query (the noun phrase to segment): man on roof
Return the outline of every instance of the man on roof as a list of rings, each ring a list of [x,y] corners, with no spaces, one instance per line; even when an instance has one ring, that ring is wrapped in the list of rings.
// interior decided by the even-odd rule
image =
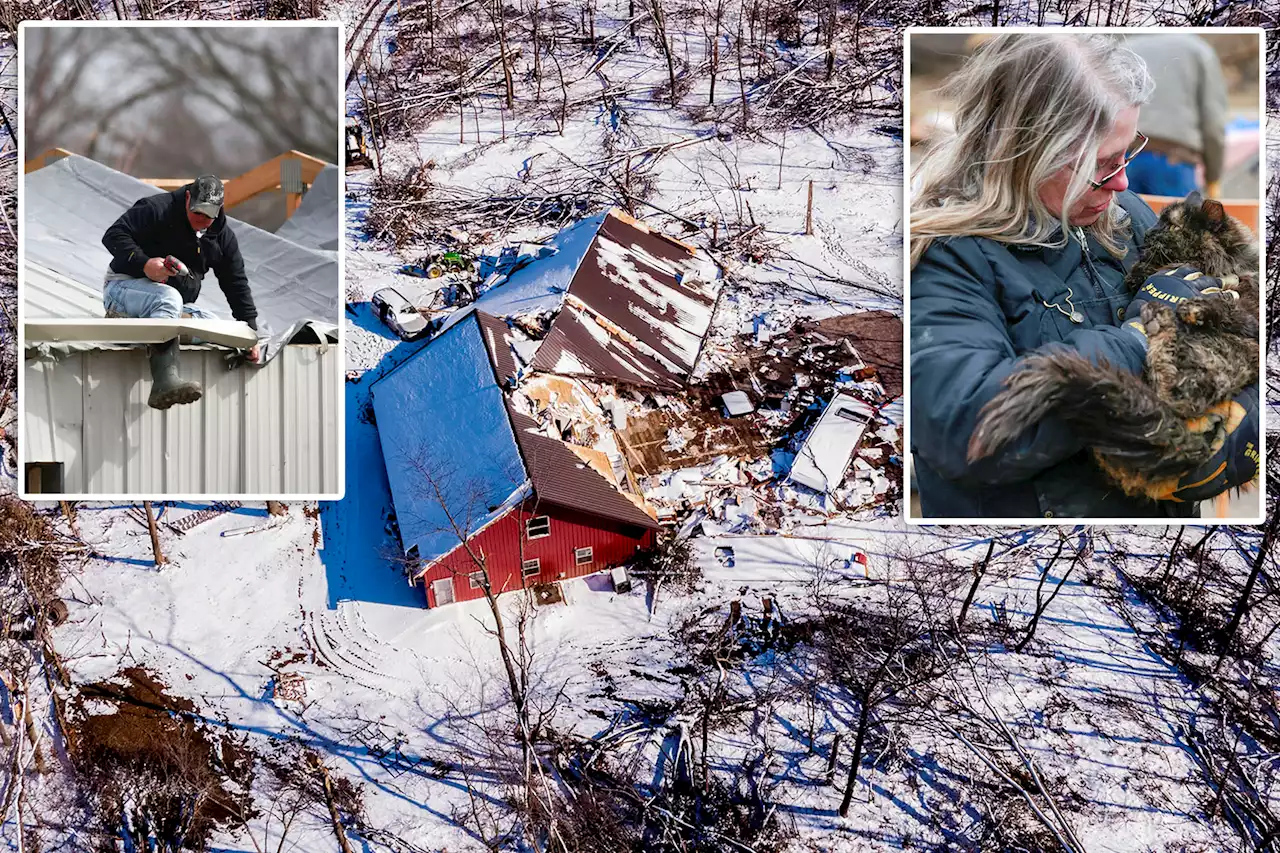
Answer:
[[[103,300],[108,317],[218,319],[196,305],[204,275],[212,269],[235,317],[257,331],[257,313],[236,238],[223,211],[224,191],[222,182],[214,175],[204,175],[177,190],[144,197],[123,213],[105,232],[101,241],[114,256],[104,280]],[[159,409],[200,400],[203,390],[199,382],[182,380],[178,371],[179,338],[149,348],[153,384],[147,405]],[[249,351],[249,360],[259,361],[259,345]]]

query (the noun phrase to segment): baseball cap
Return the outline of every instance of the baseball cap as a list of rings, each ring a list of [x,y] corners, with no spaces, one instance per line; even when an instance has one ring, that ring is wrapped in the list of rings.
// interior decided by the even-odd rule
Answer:
[[[201,213],[215,219],[220,213],[224,199],[224,189],[221,180],[213,175],[202,175],[197,178],[192,186],[189,207],[192,211]]]

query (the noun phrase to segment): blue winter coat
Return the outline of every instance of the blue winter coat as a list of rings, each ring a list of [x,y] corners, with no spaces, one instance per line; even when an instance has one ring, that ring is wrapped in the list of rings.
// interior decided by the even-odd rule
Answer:
[[[985,238],[963,237],[935,241],[910,272],[911,446],[923,517],[943,518],[1097,518],[1197,516],[1199,505],[1127,497],[1103,476],[1085,448],[1062,422],[1048,418],[993,455],[971,464],[967,460],[967,445],[982,407],[995,396],[1024,353],[1067,347],[1121,369],[1142,373],[1146,346],[1139,335],[1118,325],[1131,298],[1122,281],[1156,216],[1135,194],[1126,191],[1116,198],[1134,225],[1127,256],[1119,261],[1088,236],[1088,253],[1082,252],[1079,228],[1063,249],[1011,247]],[[1083,316],[1080,324],[1070,320],[1071,306]]]

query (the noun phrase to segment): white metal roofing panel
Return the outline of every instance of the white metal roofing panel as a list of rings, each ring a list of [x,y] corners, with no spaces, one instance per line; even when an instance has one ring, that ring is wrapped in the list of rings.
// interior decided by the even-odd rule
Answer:
[[[63,319],[48,318],[24,320],[26,343],[100,342],[123,343],[160,344],[182,335],[205,342],[248,349],[257,343],[257,336],[247,324],[229,320],[143,318],[67,318]]]
[[[59,361],[28,359],[25,364],[23,454],[25,462],[63,462],[65,493],[80,495],[130,494],[305,495],[338,494],[340,487],[341,354],[337,347],[287,346],[266,366],[227,369],[224,350],[183,349],[182,375],[203,382],[206,395],[197,403],[159,411],[145,405],[151,381],[145,349],[81,351]]]
[[[105,230],[139,198],[160,193],[155,187],[86,158],[73,155],[24,175],[23,237],[24,314],[28,317],[72,317],[101,316],[102,282],[112,257],[100,241]],[[228,217],[241,249],[263,336],[273,341],[268,357],[303,326],[311,322],[322,333],[335,335],[340,311],[337,253],[318,251]],[[197,305],[229,319],[231,311],[213,273],[205,278]]]
[[[77,282],[29,259],[24,265],[25,274],[24,281],[25,312],[28,317],[103,317],[105,313],[100,280],[95,288]]]
[[[839,486],[851,461],[860,444],[868,422],[874,415],[875,409],[845,392],[838,392],[804,441],[797,454],[789,475],[791,480],[820,492],[832,492]]]

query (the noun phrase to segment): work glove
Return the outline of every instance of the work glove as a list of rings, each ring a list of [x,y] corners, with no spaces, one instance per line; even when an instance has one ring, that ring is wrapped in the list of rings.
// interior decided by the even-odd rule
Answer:
[[[1179,304],[1205,294],[1232,292],[1223,290],[1223,280],[1206,275],[1190,266],[1181,266],[1155,273],[1147,278],[1123,313],[1124,327],[1134,331],[1146,339],[1148,332],[1142,318],[1142,308],[1146,303],[1164,304],[1175,310]]]
[[[1210,411],[1223,416],[1227,436],[1213,457],[1198,468],[1182,477],[1168,495],[1159,498],[1181,502],[1192,502],[1210,499],[1233,488],[1240,488],[1258,478],[1260,457],[1259,422],[1259,390],[1256,384],[1248,387],[1232,400],[1215,407]]]

